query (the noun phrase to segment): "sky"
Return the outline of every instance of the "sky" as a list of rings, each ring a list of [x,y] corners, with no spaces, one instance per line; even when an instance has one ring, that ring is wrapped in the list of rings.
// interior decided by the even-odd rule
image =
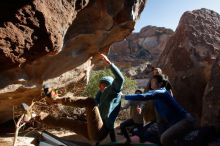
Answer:
[[[161,27],[171,28],[171,29],[175,30],[182,15],[185,11],[191,11],[196,9],[205,8],[213,10],[219,13],[220,15],[220,0],[147,0],[147,2],[139,20],[136,23],[134,32],[139,32],[141,28],[145,26],[150,25]]]

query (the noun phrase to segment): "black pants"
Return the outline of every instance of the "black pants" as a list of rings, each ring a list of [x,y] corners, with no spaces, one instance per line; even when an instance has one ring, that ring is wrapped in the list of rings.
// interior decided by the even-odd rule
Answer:
[[[138,128],[138,130],[142,128],[143,126],[143,124],[138,124],[133,121],[133,119],[129,119],[125,121],[120,124],[120,128],[122,133],[129,143],[130,142],[131,142],[127,129],[127,127],[133,126],[134,128]]]

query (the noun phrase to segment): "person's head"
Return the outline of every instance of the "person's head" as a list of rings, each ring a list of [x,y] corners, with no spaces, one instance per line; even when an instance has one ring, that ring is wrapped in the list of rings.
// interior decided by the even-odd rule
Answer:
[[[162,74],[162,70],[159,68],[154,68],[153,71],[153,75],[161,75]]]
[[[142,91],[138,89],[135,91],[135,94],[142,94]]]
[[[43,87],[43,91],[45,96],[50,97],[52,97],[56,95],[56,91],[51,87],[52,86],[48,84],[44,84]]]
[[[99,89],[102,93],[103,92],[105,88],[112,84],[113,80],[114,79],[110,76],[105,76],[101,78],[99,82]]]
[[[165,81],[164,76],[162,75],[154,75],[152,79],[151,80],[151,84],[150,82],[151,86],[151,89],[155,90],[156,89],[160,89],[158,88],[164,87]]]

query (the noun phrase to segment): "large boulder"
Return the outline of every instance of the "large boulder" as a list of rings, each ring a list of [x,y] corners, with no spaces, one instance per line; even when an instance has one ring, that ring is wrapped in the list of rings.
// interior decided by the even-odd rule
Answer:
[[[113,42],[120,41],[130,34],[134,27],[135,22],[144,7],[145,0],[130,0],[132,1],[122,0],[115,1],[109,0],[104,1],[100,0],[54,0],[16,0],[16,2],[10,0],[6,2],[0,2],[0,64],[0,123],[4,122],[12,117],[12,107],[24,102],[29,102],[34,98],[40,96],[42,84],[47,82],[51,83],[54,87],[59,88],[67,86],[81,82],[86,83],[91,67],[91,58],[98,52],[109,51],[102,48],[108,48]]]
[[[163,52],[159,60],[158,64],[169,77],[174,89],[174,94],[180,103],[189,111],[193,113],[200,122],[202,114],[202,107],[207,105],[208,101],[203,103],[203,96],[205,88],[210,79],[211,70],[213,63],[218,55],[220,51],[220,18],[219,14],[211,10],[205,9],[199,9],[201,10],[188,11],[183,14],[180,21],[178,26],[173,36],[169,39]],[[216,94],[218,89],[214,88],[215,92]],[[214,102],[210,97],[210,102]],[[205,100],[209,100],[206,96]],[[219,94],[214,97],[219,97]],[[211,80],[215,80],[214,78]],[[215,112],[215,110],[212,111]]]

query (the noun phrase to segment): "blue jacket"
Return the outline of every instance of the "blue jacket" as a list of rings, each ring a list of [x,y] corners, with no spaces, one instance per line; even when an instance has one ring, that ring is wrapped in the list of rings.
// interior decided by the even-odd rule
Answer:
[[[114,123],[117,117],[120,110],[121,104],[121,95],[120,93],[123,86],[124,80],[124,78],[122,74],[118,68],[113,64],[111,64],[110,68],[115,77],[116,78],[112,81],[114,82],[106,88],[103,93],[99,91],[97,92],[95,100],[98,105],[101,117],[105,126],[109,129],[113,129],[114,127]]]
[[[168,91],[164,88],[160,88],[162,89],[155,90],[151,90],[143,94],[134,94],[126,95],[125,98],[127,100],[154,100],[154,105],[161,119],[165,119],[166,124],[169,124],[166,126],[170,126],[181,120],[185,118],[187,113],[177,102],[174,97],[172,97]]]

